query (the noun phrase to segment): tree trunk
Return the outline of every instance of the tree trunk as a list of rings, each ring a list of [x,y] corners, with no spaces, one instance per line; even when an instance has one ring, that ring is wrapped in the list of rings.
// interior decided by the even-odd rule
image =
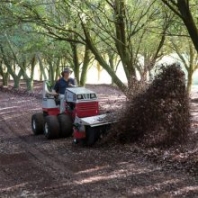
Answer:
[[[44,78],[44,80],[47,80],[47,76],[44,69],[43,63],[39,54],[37,54],[37,57],[39,62],[40,72],[41,72],[40,76],[40,80],[42,80],[42,75]]]
[[[6,71],[6,73],[3,73],[3,86],[8,86],[8,79],[9,75]]]
[[[26,80],[26,86],[28,91],[32,91],[33,89],[33,79],[29,78],[27,79]]]
[[[97,78],[99,78],[97,80],[99,81],[101,77],[101,72],[102,70],[100,65],[97,61],[97,67],[96,65],[98,74]]]
[[[56,69],[56,73],[55,71],[56,75],[55,80],[57,81],[60,77],[61,73],[60,68],[60,64],[61,60],[62,59],[58,58],[57,62],[56,66],[57,65]]]
[[[18,74],[19,75],[14,75],[12,76],[14,80],[14,88],[18,89],[20,86],[20,81],[21,77],[23,74],[23,72],[21,68]]]
[[[53,65],[52,61],[47,60],[49,61],[47,61],[49,65],[48,76],[49,74],[49,80],[53,85],[55,81],[54,76]]]
[[[90,60],[90,51],[86,45],[85,50],[85,52],[83,64],[82,69],[80,80],[80,86],[84,86],[86,82],[87,72]]]
[[[32,91],[33,89],[33,78],[34,72],[33,72],[34,70],[34,60],[32,60],[33,62],[31,62],[31,74],[30,74],[31,76],[29,77],[26,72],[27,65],[27,61],[25,57],[23,61],[21,64],[21,69],[22,75],[26,82],[26,88],[28,91]]]
[[[115,0],[114,13],[115,11],[115,22],[116,38],[115,42],[118,53],[121,59],[126,76],[128,80],[132,77],[135,77],[136,79],[136,74],[134,65],[132,61],[132,57],[129,51],[129,47],[127,46],[126,33],[126,26],[125,21],[126,15],[125,11],[126,9],[125,0]]]
[[[178,4],[177,2],[178,8],[182,17],[181,19],[182,19],[186,27],[191,38],[196,50],[197,50],[198,53],[198,30],[197,28],[194,20],[189,7],[189,2],[182,0],[178,0]]]
[[[196,50],[198,53],[198,30],[194,19],[191,12],[189,5],[189,0],[177,0],[175,3],[175,0],[162,0],[162,2],[170,8],[184,23],[190,36]]]
[[[33,78],[29,77],[28,76],[25,72],[23,72],[23,76],[26,82],[26,87],[28,91],[32,91],[33,89]]]
[[[3,86],[7,86],[8,85],[8,81],[9,73],[5,70],[4,69],[6,68],[3,68],[3,62],[1,59],[0,64],[0,74],[2,77],[2,84]]]
[[[191,91],[192,83],[192,78],[193,72],[190,68],[188,72],[188,76],[187,89],[188,93],[192,92]]]
[[[83,22],[81,23],[85,36],[87,45],[93,54],[94,54],[95,58],[99,63],[108,73],[111,77],[114,83],[124,92],[125,92],[127,88],[125,84],[119,79],[113,70],[106,62],[92,42],[90,35],[87,29],[83,23]]]
[[[109,52],[108,51],[109,64],[111,68],[112,68],[115,73],[116,73],[117,68],[116,70],[116,67],[119,65],[116,65],[114,58],[115,60],[115,56],[114,55],[116,54]],[[114,83],[112,79],[111,78],[111,83],[113,86]]]
[[[17,77],[13,78],[14,82],[14,88],[17,89],[20,87],[20,77],[15,76]]]
[[[75,78],[77,82],[77,84],[80,84],[79,69],[80,66],[78,58],[77,44],[71,43],[72,53],[73,51],[73,57],[74,71]]]
[[[21,68],[20,69],[20,70],[17,76],[15,73],[15,63],[13,67],[12,65],[12,63],[9,59],[9,57],[7,57],[5,51],[4,53],[4,49],[2,45],[0,43],[0,48],[2,55],[5,66],[6,65],[8,73],[11,75],[14,81],[14,88],[18,89],[20,85],[19,86],[21,75],[22,77],[23,72]]]

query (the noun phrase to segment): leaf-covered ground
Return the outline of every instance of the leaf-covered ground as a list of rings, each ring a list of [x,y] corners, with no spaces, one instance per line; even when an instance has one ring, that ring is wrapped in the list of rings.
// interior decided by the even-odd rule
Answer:
[[[88,197],[113,197],[181,197],[198,197],[198,183],[197,179],[198,165],[198,133],[198,105],[195,94],[192,95],[193,99],[191,103],[191,127],[186,142],[181,145],[175,145],[169,148],[163,149],[153,147],[145,148],[144,145],[133,143],[133,144],[105,146],[106,145],[97,145],[92,148],[88,148],[72,145],[72,137],[66,139],[46,140],[43,135],[33,137],[30,126],[31,115],[36,112],[40,111],[41,105],[41,83],[37,81],[34,93],[29,93],[22,89],[16,90],[9,88],[0,88],[0,190],[0,197]],[[99,97],[102,111],[122,108],[122,105],[126,100],[123,94],[118,90],[106,85],[88,85],[87,87],[97,92]]]

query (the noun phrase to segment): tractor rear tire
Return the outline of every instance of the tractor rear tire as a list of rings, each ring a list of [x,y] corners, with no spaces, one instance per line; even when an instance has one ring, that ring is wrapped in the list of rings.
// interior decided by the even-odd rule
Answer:
[[[45,119],[44,130],[44,134],[47,139],[54,139],[59,137],[60,131],[59,120],[58,122],[57,116],[48,115],[50,116],[46,116]]]
[[[70,116],[65,114],[60,114],[58,117],[59,122],[60,126],[60,136],[63,137],[68,137],[72,135],[73,129],[73,124],[72,120]]]
[[[93,146],[98,139],[99,139],[100,135],[100,131],[98,127],[93,127],[87,126],[86,129],[86,135],[85,142],[86,146]]]
[[[34,136],[35,135],[43,134],[44,130],[43,131],[44,127],[43,128],[44,124],[44,120],[43,113],[36,113],[32,115],[31,121],[31,125]]]

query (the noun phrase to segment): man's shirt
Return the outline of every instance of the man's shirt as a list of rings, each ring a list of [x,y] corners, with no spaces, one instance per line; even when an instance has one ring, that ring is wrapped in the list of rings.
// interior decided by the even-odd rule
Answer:
[[[75,82],[73,78],[69,78],[67,82],[63,77],[59,79],[56,83],[54,87],[54,89],[57,93],[61,94],[65,94],[65,89],[71,86],[69,84],[75,85]]]

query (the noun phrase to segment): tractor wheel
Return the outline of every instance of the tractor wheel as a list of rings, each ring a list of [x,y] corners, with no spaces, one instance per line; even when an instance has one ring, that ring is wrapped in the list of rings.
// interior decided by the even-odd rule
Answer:
[[[73,125],[72,120],[69,115],[64,114],[60,114],[58,117],[59,122],[60,126],[60,136],[63,137],[68,137],[72,135],[73,129]]]
[[[51,139],[58,138],[59,136],[59,132],[60,128],[58,118],[57,120],[57,116],[53,116],[49,115],[51,116],[46,116],[45,119],[44,130],[44,134],[47,139]]]
[[[88,146],[93,146],[98,139],[99,139],[100,135],[100,131],[98,127],[92,127],[88,126],[87,128],[86,126],[86,133],[85,144]]]
[[[44,121],[43,114],[41,113],[35,113],[37,114],[33,114],[31,120],[31,124],[32,130],[34,134],[34,135],[38,135],[43,133],[43,129]]]

